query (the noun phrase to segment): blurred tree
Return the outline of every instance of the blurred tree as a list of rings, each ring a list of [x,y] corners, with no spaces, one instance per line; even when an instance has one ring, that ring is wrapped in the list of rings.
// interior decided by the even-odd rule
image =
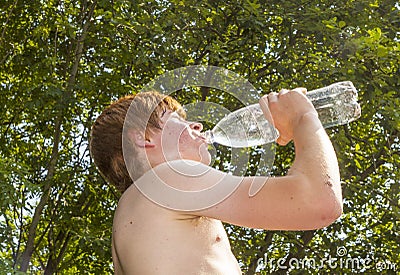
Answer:
[[[326,1],[306,0],[293,1],[219,0],[210,1],[178,0],[163,1],[74,1],[33,1],[3,0],[0,5],[0,107],[0,186],[2,193],[0,204],[0,272],[5,274],[19,272],[54,274],[91,273],[96,274],[112,273],[110,242],[113,211],[120,196],[101,177],[91,162],[88,150],[90,127],[96,116],[111,101],[125,94],[138,92],[149,81],[169,70],[196,64],[220,66],[245,77],[257,88],[258,96],[285,87],[306,86],[309,90],[343,80],[351,80],[360,91],[362,117],[356,122],[328,130],[338,154],[342,174],[345,205],[344,214],[334,225],[321,230],[302,232],[281,232],[249,229],[226,225],[231,237],[232,247],[246,274],[287,273],[295,274],[342,273],[394,273],[400,268],[399,249],[399,162],[400,95],[399,66],[400,4],[393,0]],[[232,110],[240,107],[240,102],[220,91],[202,88],[178,91],[175,96],[185,104],[201,101],[212,101]],[[274,175],[284,175],[293,159],[293,149],[291,145],[279,149],[273,168]],[[227,148],[219,148],[219,157],[213,165],[222,170],[232,154]],[[249,174],[256,172],[259,152],[253,149],[248,168]]]

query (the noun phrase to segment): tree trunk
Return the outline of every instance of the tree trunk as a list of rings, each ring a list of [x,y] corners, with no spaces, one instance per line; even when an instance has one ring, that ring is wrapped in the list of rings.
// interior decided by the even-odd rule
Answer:
[[[53,148],[49,164],[48,170],[43,189],[43,193],[37,206],[31,223],[28,232],[28,238],[25,249],[22,255],[21,260],[20,271],[27,272],[34,249],[34,243],[36,235],[36,230],[39,223],[42,212],[50,197],[52,181],[55,171],[58,158],[58,150],[60,141],[62,120],[65,109],[60,109],[59,115],[57,117],[55,123],[55,130]],[[67,105],[72,94],[73,87],[75,83],[81,57],[83,53],[83,46],[94,11],[97,1],[94,1],[91,6],[82,30],[82,33],[77,42],[74,55],[75,59],[71,69],[70,76],[68,80],[66,91],[62,99],[62,103],[66,102]]]

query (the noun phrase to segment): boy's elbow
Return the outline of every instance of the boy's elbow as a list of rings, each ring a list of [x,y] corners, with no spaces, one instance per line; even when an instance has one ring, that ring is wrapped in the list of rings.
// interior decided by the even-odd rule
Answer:
[[[342,215],[343,211],[343,204],[341,198],[333,197],[335,198],[330,198],[321,202],[320,204],[315,204],[319,206],[317,210],[317,217],[319,217],[317,224],[318,224],[316,229],[318,229],[326,227],[332,224]]]
[[[335,201],[334,204],[329,207],[327,207],[327,210],[326,208],[323,214],[322,212],[322,217],[325,218],[328,224],[329,225],[333,223],[342,215],[343,211],[343,206],[341,202]]]
[[[318,229],[326,227],[333,223],[342,215],[343,211],[343,206],[342,195],[341,191],[340,184],[334,184],[329,186],[325,185],[317,191],[315,187],[313,188],[309,188],[307,192],[308,202],[308,210],[311,215],[310,218],[314,221],[313,223],[314,229]]]

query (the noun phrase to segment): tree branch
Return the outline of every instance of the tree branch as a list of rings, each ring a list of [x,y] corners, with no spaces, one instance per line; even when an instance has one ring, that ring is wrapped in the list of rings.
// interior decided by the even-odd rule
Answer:
[[[25,249],[22,255],[21,260],[21,265],[19,270],[23,272],[27,272],[32,254],[34,249],[34,242],[36,235],[36,230],[39,223],[42,212],[48,201],[50,196],[51,185],[52,183],[51,181],[55,173],[56,165],[58,158],[58,149],[60,141],[61,133],[61,123],[62,117],[59,116],[56,120],[55,125],[55,132],[53,140],[54,140],[51,158],[50,159],[48,170],[44,183],[42,195],[36,208],[28,231],[28,238]]]
[[[28,232],[28,238],[25,249],[22,255],[21,260],[20,271],[25,272],[28,270],[29,265],[34,248],[34,241],[36,237],[36,230],[40,220],[41,215],[50,197],[50,194],[52,182],[55,172],[59,153],[59,146],[61,138],[61,128],[63,117],[63,113],[67,110],[62,108],[61,108],[55,122],[55,133],[54,133],[52,153],[47,171],[48,172],[44,182],[42,195],[36,208]],[[83,51],[83,46],[94,11],[97,1],[94,1],[90,7],[86,22],[83,27],[81,36],[77,41],[77,45],[75,49],[74,62],[70,72],[70,76],[68,82],[67,91],[64,95],[62,102],[68,106],[69,100],[72,94],[72,89],[76,80],[79,64]]]

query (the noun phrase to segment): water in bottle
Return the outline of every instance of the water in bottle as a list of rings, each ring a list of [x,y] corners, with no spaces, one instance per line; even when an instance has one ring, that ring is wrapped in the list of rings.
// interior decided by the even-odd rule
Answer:
[[[209,143],[216,143],[234,148],[238,148],[256,146],[274,142],[279,136],[278,131],[266,120],[258,103],[240,109],[231,113],[218,122],[211,131],[205,131],[204,134]],[[353,84],[349,81],[335,83],[329,86],[308,92],[307,96],[313,104],[324,127],[326,128],[346,124],[359,118],[361,114],[361,108],[357,101],[358,94]]]

